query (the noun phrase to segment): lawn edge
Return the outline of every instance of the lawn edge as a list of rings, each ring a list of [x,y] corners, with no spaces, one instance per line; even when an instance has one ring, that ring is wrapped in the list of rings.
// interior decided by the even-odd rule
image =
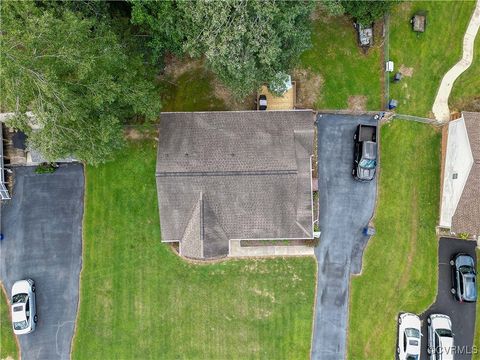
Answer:
[[[314,298],[313,304],[312,321],[312,329],[311,334],[310,349],[309,353],[311,358],[311,356],[313,349],[314,338],[315,326],[316,315],[317,305],[318,280],[318,268],[319,268],[317,259],[315,255],[312,255],[315,261],[315,277]]]
[[[87,195],[87,168],[85,163],[82,163],[83,173],[83,204],[82,219],[81,240],[80,244],[81,248],[80,267],[78,287],[78,300],[74,325],[73,334],[70,346],[69,358],[73,360],[74,346],[77,335],[78,322],[80,311],[81,296],[82,282],[82,277],[84,268],[83,264],[84,250],[85,250],[84,243],[85,219],[85,215]]]
[[[7,292],[2,281],[0,281],[0,287],[5,297],[7,304],[8,308],[9,307],[11,306]],[[18,337],[14,332],[13,334],[18,352],[18,359],[21,360],[22,356],[21,355],[21,349]],[[12,312],[8,311],[8,317],[11,323],[12,320],[11,317],[11,313]]]

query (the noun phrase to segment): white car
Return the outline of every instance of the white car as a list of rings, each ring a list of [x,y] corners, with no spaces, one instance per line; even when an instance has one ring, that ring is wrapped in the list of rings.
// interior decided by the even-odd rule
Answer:
[[[427,318],[428,326],[428,345],[427,350],[431,360],[454,360],[454,335],[452,331],[452,324],[450,319],[447,315],[439,314],[432,314]]]
[[[11,301],[12,315],[13,329],[14,333],[19,335],[23,334],[27,334],[35,330],[38,319],[36,312],[36,308],[35,285],[34,281],[30,279],[16,281],[11,289],[12,296]]]
[[[421,323],[420,319],[417,315],[409,313],[402,313],[398,319],[398,343],[397,352],[399,360],[419,360],[420,356],[421,342]]]

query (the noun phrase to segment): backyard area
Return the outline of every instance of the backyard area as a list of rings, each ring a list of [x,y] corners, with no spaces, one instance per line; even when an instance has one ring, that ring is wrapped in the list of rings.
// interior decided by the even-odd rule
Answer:
[[[465,71],[457,80],[455,83],[449,100],[450,106],[457,110],[480,111],[480,34],[478,34],[475,43],[474,54],[474,58],[470,68]]]
[[[80,306],[73,349],[73,359],[92,359],[103,353],[104,358],[119,359],[131,358],[154,359],[202,358],[211,359],[240,358],[307,358],[310,350],[316,267],[314,258],[290,258],[234,260],[198,265],[181,260],[167,245],[161,243],[155,179],[156,143],[152,140],[138,140],[119,153],[115,161],[99,167],[87,167],[83,254],[83,269],[81,280]]]
[[[314,23],[312,34],[312,48],[303,54],[301,60],[301,65],[305,68],[320,75],[324,81],[320,89],[316,89],[318,97],[314,105],[316,109],[345,109],[350,108],[376,110],[381,109],[382,95],[381,85],[382,77],[381,53],[383,44],[380,26],[376,29],[374,46],[365,54],[357,44],[356,33],[351,20],[345,16],[335,17],[322,14]]]
[[[7,304],[7,300],[3,291],[0,288],[0,359],[6,359],[10,360],[14,359],[18,359],[18,348],[14,336],[12,329],[11,324],[9,313],[9,308]]]
[[[399,311],[420,313],[429,307],[436,297],[437,277],[437,240],[435,231],[438,215],[440,168],[440,146],[441,136],[439,131],[427,125],[399,120],[395,120],[382,126],[381,131],[381,161],[382,165],[379,180],[379,194],[375,219],[376,234],[370,241],[364,254],[362,274],[352,279],[351,287],[350,310],[349,343],[348,351],[350,359],[383,359],[392,358],[395,353],[397,328],[396,322]]]
[[[431,117],[431,109],[443,75],[461,58],[463,37],[475,5],[475,1],[441,2],[435,1],[425,2],[404,2],[393,8],[390,18],[390,60],[394,61],[396,71],[402,72],[404,76],[398,84],[390,83],[390,98],[397,99],[399,103],[397,113],[427,117]],[[463,74],[458,84],[455,85],[453,93],[453,104],[461,104],[464,98],[468,98],[478,94],[479,80],[473,80],[473,75],[479,73],[478,59],[476,69],[468,69],[470,75]],[[412,31],[410,20],[417,11],[425,11],[427,15],[426,31],[422,33],[416,33]]]

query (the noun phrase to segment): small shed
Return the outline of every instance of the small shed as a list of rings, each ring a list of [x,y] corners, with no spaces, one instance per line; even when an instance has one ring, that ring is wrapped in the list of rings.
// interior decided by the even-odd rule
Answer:
[[[424,12],[419,12],[415,14],[414,15],[411,20],[413,31],[418,32],[424,32],[426,27],[426,13]]]

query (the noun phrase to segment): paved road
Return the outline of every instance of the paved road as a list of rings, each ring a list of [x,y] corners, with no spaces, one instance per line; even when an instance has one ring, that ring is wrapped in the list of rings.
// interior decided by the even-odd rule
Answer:
[[[311,359],[330,360],[345,359],[348,322],[348,295],[350,275],[361,271],[361,260],[368,238],[362,235],[362,230],[368,223],[373,213],[376,191],[376,180],[366,183],[355,182],[351,175],[353,159],[353,136],[358,123],[371,124],[377,123],[369,116],[327,115],[318,115],[318,124],[319,203],[320,201],[319,225],[322,232],[319,246],[315,250],[318,263],[318,285],[313,343]]]
[[[451,317],[453,331],[455,335],[454,340],[458,350],[463,349],[471,349],[473,342],[475,323],[476,308],[475,304],[464,303],[460,303],[455,300],[450,292],[452,285],[450,259],[456,254],[460,252],[467,253],[475,258],[475,251],[476,243],[473,241],[467,241],[455,239],[441,238],[439,246],[439,268],[438,291],[436,302],[425,312],[421,315],[423,330],[422,358],[427,359],[427,318],[431,313],[443,313]],[[471,360],[471,354],[464,354],[458,353],[454,356],[456,360]]]
[[[15,185],[12,198],[8,203],[2,204],[2,230],[5,238],[0,244],[0,277],[9,294],[14,281],[25,278],[35,279],[37,291],[37,310],[39,318],[36,331],[31,334],[19,336],[22,360],[34,359],[43,360],[68,359],[78,304],[79,274],[81,266],[81,229],[83,210],[83,195],[84,179],[82,166],[78,164],[63,165],[53,174],[36,175],[31,167],[20,167],[15,169]]]

